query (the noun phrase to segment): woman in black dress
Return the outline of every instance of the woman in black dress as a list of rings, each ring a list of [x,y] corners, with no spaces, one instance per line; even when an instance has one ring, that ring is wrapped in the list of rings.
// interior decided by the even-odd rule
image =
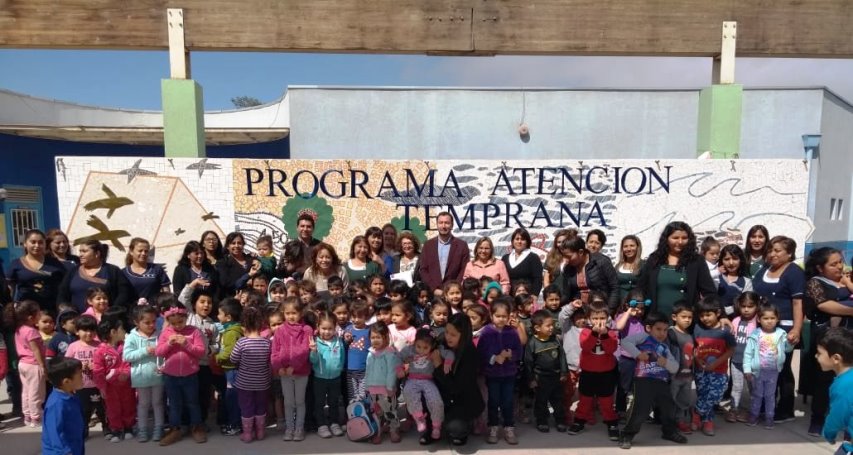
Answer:
[[[522,228],[518,228],[513,233],[511,237],[512,250],[503,256],[502,259],[508,272],[513,289],[520,280],[524,280],[530,284],[529,293],[534,296],[538,296],[542,288],[543,280],[543,265],[539,256],[530,249],[532,241],[530,235],[526,229]]]

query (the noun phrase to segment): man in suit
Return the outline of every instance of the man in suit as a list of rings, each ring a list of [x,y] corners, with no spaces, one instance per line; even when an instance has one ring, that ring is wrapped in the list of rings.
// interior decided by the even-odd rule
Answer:
[[[423,246],[420,259],[420,277],[434,292],[436,296],[441,296],[443,284],[451,280],[456,280],[461,282],[466,266],[470,259],[470,251],[466,242],[452,236],[453,218],[448,212],[442,212],[436,217],[438,236],[427,241]]]
[[[303,261],[307,266],[311,266],[313,248],[321,242],[321,241],[313,237],[315,225],[315,220],[311,213],[303,213],[298,217],[297,224],[298,239],[303,252]]]

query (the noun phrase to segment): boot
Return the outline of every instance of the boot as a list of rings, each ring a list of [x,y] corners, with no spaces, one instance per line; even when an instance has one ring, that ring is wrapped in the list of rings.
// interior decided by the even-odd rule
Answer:
[[[261,416],[254,416],[254,420],[256,435],[256,440],[263,440],[265,437],[265,432],[266,414]]]
[[[163,436],[159,443],[160,446],[167,446],[177,442],[181,440],[182,436],[182,430],[179,428],[171,428],[167,434]]]
[[[248,418],[244,417],[242,419],[242,433],[240,436],[240,440],[246,443],[252,442],[253,438],[253,428],[255,421],[255,419],[251,417]]]

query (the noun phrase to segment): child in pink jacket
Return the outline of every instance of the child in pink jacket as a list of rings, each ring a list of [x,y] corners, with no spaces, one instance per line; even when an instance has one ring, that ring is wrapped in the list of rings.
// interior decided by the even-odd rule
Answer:
[[[198,399],[198,381],[199,361],[205,354],[206,348],[203,334],[195,327],[187,325],[187,310],[175,300],[174,305],[169,307],[162,313],[169,325],[163,328],[153,355],[165,358],[162,371],[168,404],[170,431],[160,440],[160,446],[167,446],[180,440],[182,436],[180,425],[183,408],[188,408],[193,439],[199,443],[206,442],[206,434],[201,421],[201,412]]]
[[[97,328],[98,336],[102,341],[98,346],[94,354],[93,379],[103,398],[106,410],[108,427],[111,435],[108,441],[116,443],[124,439],[132,439],[136,410],[136,404],[135,395],[131,387],[130,378],[131,369],[130,364],[123,359],[123,343],[126,334],[121,321],[117,319],[103,319]]]
[[[302,321],[302,311],[301,306],[296,298],[290,296],[282,305],[282,310],[285,322],[276,330],[271,350],[271,364],[273,374],[279,376],[282,387],[284,403],[285,432],[283,440],[288,441],[300,441],[304,440],[305,399],[307,384],[311,370],[309,356],[311,347],[315,345],[313,338],[314,330]]]

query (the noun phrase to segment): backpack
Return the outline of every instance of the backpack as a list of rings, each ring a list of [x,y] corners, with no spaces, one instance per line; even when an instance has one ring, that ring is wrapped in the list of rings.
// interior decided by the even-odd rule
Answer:
[[[346,432],[349,439],[354,442],[365,441],[376,435],[379,429],[379,425],[371,411],[372,405],[368,398],[364,400],[356,401],[349,404],[347,408],[347,415]]]

